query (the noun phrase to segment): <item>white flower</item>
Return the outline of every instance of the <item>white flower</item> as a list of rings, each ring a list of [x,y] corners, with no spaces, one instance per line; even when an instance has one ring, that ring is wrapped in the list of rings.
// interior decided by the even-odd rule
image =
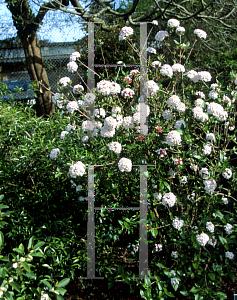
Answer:
[[[222,99],[225,104],[226,102],[228,106],[231,106],[232,101],[231,100],[228,96],[224,95]]]
[[[110,91],[112,95],[119,94],[121,92],[121,88],[120,85],[115,82],[112,81],[110,84]]]
[[[17,262],[12,265],[14,269],[15,268],[21,268],[22,264],[19,262]]]
[[[157,192],[153,194],[154,198],[159,201],[163,200],[162,199],[162,194]]]
[[[100,133],[102,137],[105,137],[110,138],[114,136],[115,134],[115,129],[111,130],[110,130],[105,126],[104,125],[101,129],[101,132]]]
[[[132,89],[128,88],[125,88],[121,93],[121,95],[125,98],[134,98],[132,97],[136,94],[135,93]]]
[[[222,176],[226,179],[230,179],[232,177],[232,173],[231,169],[227,168],[226,168],[224,172],[223,171]]]
[[[165,64],[161,67],[160,72],[160,74],[163,76],[167,76],[171,78],[173,75],[173,70],[171,66],[167,64]]]
[[[67,136],[68,132],[69,131],[62,131],[60,137],[62,139],[66,138],[65,137],[66,134]]]
[[[132,168],[132,161],[129,159],[125,158],[121,158],[119,161],[118,166],[121,172],[131,172]]]
[[[81,141],[84,143],[86,143],[89,139],[89,135],[88,137],[87,135],[83,137]]]
[[[223,108],[220,104],[213,102],[212,102],[208,105],[207,110],[207,112],[212,115],[216,117],[219,120],[223,120],[224,122],[228,116],[227,112],[225,112]]]
[[[93,113],[93,114],[96,118],[103,117],[104,119],[106,112],[105,114],[105,110],[102,108],[98,108],[100,109],[95,109]]]
[[[195,33],[201,40],[201,38],[206,39],[207,35],[205,31],[199,29],[195,29],[194,31],[194,35]]]
[[[176,174],[176,172],[172,169],[171,168],[168,172],[169,175],[173,178],[175,178]]]
[[[57,100],[61,99],[62,100],[63,99],[61,94],[59,93],[55,93],[52,97],[52,102],[56,105],[57,104]]]
[[[80,192],[82,189],[82,185],[77,185],[76,188],[76,192]]]
[[[199,81],[200,80],[207,82],[211,81],[212,76],[211,75],[210,73],[205,71],[200,71],[202,72],[198,72]]]
[[[215,135],[212,133],[207,133],[206,136],[206,140],[213,142],[215,139]]]
[[[111,112],[113,117],[117,116],[116,115],[121,113],[121,108],[119,107],[112,107],[112,112]]]
[[[185,67],[182,65],[178,63],[177,63],[173,65],[172,68],[173,72],[185,72]]]
[[[155,95],[159,89],[159,88],[158,84],[153,81],[154,80],[151,80],[147,81],[147,96],[148,98]]]
[[[172,28],[175,27],[179,27],[180,23],[181,22],[176,19],[169,19],[167,23],[167,27],[168,26]]]
[[[191,162],[190,169],[196,172],[198,170],[198,166],[192,163]]]
[[[44,291],[41,291],[41,296],[40,300],[51,300],[51,297],[50,299],[48,294],[47,293],[46,295]]]
[[[195,193],[191,193],[190,195],[187,195],[187,198],[190,200],[194,200],[195,198]]]
[[[104,121],[104,127],[106,127],[108,131],[114,130],[116,128],[117,122],[115,118],[114,120],[114,118],[110,116],[111,117],[106,117]]]
[[[202,168],[199,172],[200,176],[204,179],[206,179],[210,177],[210,174],[207,168]]]
[[[218,93],[216,91],[212,90],[209,92],[209,93],[208,97],[215,100],[216,99],[219,97]]]
[[[80,161],[76,162],[75,164],[70,166],[69,171],[71,178],[76,178],[78,176],[83,176],[85,172],[85,165]]]
[[[60,149],[58,148],[54,148],[56,149],[52,149],[50,154],[50,158],[53,159],[57,158],[57,156],[60,152]]]
[[[206,229],[212,233],[214,233],[215,226],[214,225],[212,222],[207,222],[206,225]]]
[[[187,177],[186,176],[182,176],[179,181],[180,181],[180,184],[186,184],[187,182]]]
[[[172,95],[169,99],[168,97],[167,104],[170,109],[176,109],[179,103],[181,102],[179,97],[176,95]]]
[[[84,87],[82,85],[78,84],[74,86],[73,89],[73,93],[77,95],[78,94],[80,94],[80,91],[84,91]]]
[[[180,26],[176,28],[176,33],[180,35],[184,32],[185,32],[185,28]]]
[[[227,234],[231,234],[232,232],[232,230],[233,226],[231,224],[227,223],[224,227],[225,230]]]
[[[75,51],[77,52],[73,52],[70,56],[70,59],[71,63],[72,61],[76,61],[77,58],[81,58],[79,57],[81,56],[79,52]]]
[[[87,93],[84,97],[85,102],[88,104],[93,104],[95,100],[95,95],[92,93]]]
[[[201,246],[205,246],[209,240],[209,236],[207,234],[203,233],[201,234],[196,237],[197,241]]]
[[[148,52],[155,54],[156,54],[156,49],[155,49],[152,47],[148,47],[147,49],[147,53]]]
[[[66,107],[69,113],[73,114],[75,112],[73,111],[77,111],[79,109],[78,102],[77,101],[72,101],[68,103]]]
[[[209,244],[214,247],[215,247],[217,243],[217,239],[215,237],[211,237],[208,242],[208,244]]]
[[[133,34],[133,29],[130,27],[126,26],[122,28],[119,34],[119,41],[126,39],[128,36]]]
[[[173,270],[171,270],[170,273],[171,275],[176,276],[176,272]]]
[[[175,277],[173,278],[171,278],[171,285],[174,285],[179,284],[179,279]]]
[[[171,256],[172,257],[175,259],[179,258],[178,257],[178,252],[176,251],[172,251]]]
[[[160,67],[161,67],[161,62],[159,61],[153,61],[151,65],[153,68]]]
[[[172,120],[173,119],[173,115],[172,111],[168,110],[166,110],[162,112],[162,117],[167,120]]]
[[[85,200],[85,197],[81,196],[77,199],[81,202]]]
[[[178,230],[179,230],[183,227],[184,223],[184,221],[177,218],[175,218],[172,223],[174,228]]]
[[[156,250],[155,248],[156,252],[161,252],[162,251],[162,247],[164,247],[160,244],[155,244],[155,246]]]
[[[83,131],[84,132],[88,130],[92,131],[94,129],[95,125],[92,121],[88,120],[86,120],[84,121],[83,122],[81,127]]]
[[[123,116],[120,114],[119,114],[116,116],[117,124],[116,128],[120,128],[118,127],[122,126],[123,122]]]
[[[169,146],[177,146],[181,144],[181,136],[179,132],[175,130],[174,130],[170,132],[169,132],[166,137],[166,141]]]
[[[226,252],[225,253],[225,257],[229,259],[233,259],[234,257],[234,256],[233,252],[228,251]]]
[[[151,23],[157,26],[158,26],[158,21],[157,20],[153,20]]]
[[[181,120],[177,120],[179,121],[176,121],[174,128],[177,129],[181,129],[182,124],[184,127],[185,128],[186,128],[186,124],[185,121]]]
[[[195,105],[201,107],[202,107],[202,106],[204,102],[202,99],[196,99],[195,101]]]
[[[199,79],[198,72],[194,71],[195,70],[191,70],[187,72],[186,75],[189,79],[190,79],[195,83],[199,81]]]
[[[228,128],[230,129],[228,130],[233,131],[235,128],[235,126],[232,126]]]
[[[186,107],[184,103],[182,102],[180,102],[177,106],[176,110],[179,112],[185,112]]]
[[[68,77],[64,77],[60,79],[58,83],[63,85],[65,88],[71,81],[72,80]]]
[[[163,195],[162,202],[165,206],[168,205],[169,207],[173,207],[175,205],[176,201],[176,197],[172,192],[168,192],[170,193],[166,193],[164,196]]]
[[[198,91],[194,94],[198,96],[199,96],[203,99],[205,99],[205,94],[203,92],[199,91]]]
[[[160,31],[155,35],[155,39],[158,41],[162,41],[167,37],[169,36],[168,32],[166,31]]]
[[[132,76],[139,74],[140,72],[141,71],[134,69],[136,70],[132,70],[130,73],[130,77],[134,77]]]
[[[222,200],[223,204],[227,205],[228,203],[228,198],[223,197]]]
[[[78,107],[80,108],[84,108],[86,105],[85,101],[81,100],[78,100]]]
[[[217,83],[213,83],[212,85],[211,83],[210,89],[219,91],[220,89],[218,84]]]
[[[120,85],[114,82],[112,82],[105,80],[103,80],[97,83],[97,91],[103,95],[108,96],[106,95],[112,94],[116,94],[120,93],[121,89]]]
[[[198,232],[198,227],[196,226],[192,226],[192,232],[195,234],[199,233]]]
[[[67,100],[61,100],[63,101],[57,100],[57,107],[60,108],[64,108],[65,106],[64,107],[65,103],[67,103]]]
[[[122,127],[123,125],[124,129],[133,128],[134,126],[133,117],[129,116],[125,117],[123,119]]]
[[[67,70],[72,73],[76,72],[78,68],[78,66],[76,62],[74,61],[72,61],[68,63],[67,66]]]
[[[115,152],[116,154],[120,154],[120,153],[122,149],[122,147],[120,143],[116,142],[112,142],[107,146],[109,146],[109,150],[111,150]]]
[[[66,128],[66,131],[70,132],[71,130],[75,130],[76,128],[77,127],[69,124],[68,124]]]
[[[212,148],[213,147],[209,144],[205,144],[203,150],[202,148],[203,155],[207,155],[211,154]]]
[[[207,179],[205,180],[204,181],[204,186],[205,186],[204,188],[208,194],[213,194],[213,193],[217,186],[216,181],[213,179]]]
[[[161,148],[155,151],[159,156],[160,154],[160,157],[165,157],[167,154],[166,150]]]
[[[123,62],[122,61],[118,61],[117,64],[123,64]]]

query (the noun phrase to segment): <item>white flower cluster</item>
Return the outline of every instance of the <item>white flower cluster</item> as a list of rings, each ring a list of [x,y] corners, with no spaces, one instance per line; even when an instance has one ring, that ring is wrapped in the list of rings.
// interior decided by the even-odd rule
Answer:
[[[227,223],[224,227],[225,230],[227,234],[231,234],[232,232],[232,230],[233,226],[231,224]]]
[[[80,57],[81,56],[79,52],[75,51],[77,52],[73,52],[70,56],[70,62],[76,61],[78,57],[79,59]]]
[[[172,257],[175,259],[179,258],[178,257],[178,252],[176,251],[172,251],[171,256]]]
[[[180,181],[180,184],[186,184],[188,179],[187,178],[186,176],[182,176],[179,181]]]
[[[109,150],[111,150],[115,152],[116,154],[120,154],[120,153],[122,149],[122,147],[120,143],[116,142],[112,142],[107,146],[109,146]]]
[[[77,127],[70,124],[68,124],[66,128],[66,131],[70,132],[71,130],[75,130],[76,128]]]
[[[162,117],[167,120],[172,120],[173,119],[173,115],[172,111],[168,110],[166,110],[162,112]]]
[[[225,257],[229,259],[233,259],[234,257],[234,256],[233,252],[228,251],[225,253]]]
[[[60,137],[62,139],[66,138],[65,137],[68,133],[68,131],[62,131]]]
[[[124,129],[133,128],[134,126],[133,117],[129,116],[123,118],[123,122],[122,125]]]
[[[167,154],[166,150],[161,148],[155,151],[160,157],[165,157]]]
[[[129,88],[125,88],[121,93],[124,98],[134,98],[132,97],[136,94],[135,93],[132,89]]]
[[[228,105],[229,106],[231,106],[232,102],[230,98],[228,96],[224,95],[222,99],[222,101]]]
[[[196,172],[197,172],[198,168],[198,166],[192,163],[191,162],[190,169],[192,170]]]
[[[207,133],[206,136],[206,140],[211,141],[211,142],[215,141],[215,135],[212,133]]]
[[[85,102],[89,105],[94,103],[95,99],[95,95],[92,93],[87,93],[84,97]]]
[[[48,294],[47,294],[43,291],[41,291],[41,295],[40,300],[51,300],[51,299]]]
[[[106,113],[104,109],[102,108],[98,108],[100,109],[95,109],[93,113],[93,115],[97,118],[101,117],[105,118]]]
[[[203,122],[209,119],[208,115],[202,111],[204,110],[199,106],[197,106],[192,110],[194,118],[201,121],[202,122]]]
[[[102,137],[113,137],[115,134],[115,129],[117,126],[117,122],[115,118],[114,120],[114,118],[110,116],[111,117],[106,117],[104,121],[104,125],[101,129],[101,133],[100,131]]]
[[[140,71],[136,69],[131,71],[130,72],[130,77],[134,77],[132,76],[136,75],[140,73]]]
[[[159,61],[153,61],[151,65],[153,68],[160,67],[161,67],[161,62]]]
[[[151,97],[155,95],[159,89],[159,88],[158,84],[153,81],[154,80],[151,80],[147,81],[147,97]]]
[[[204,31],[199,29],[195,29],[194,31],[194,35],[195,33],[201,40],[201,38],[206,39],[207,35],[208,34]]]
[[[172,27],[170,28],[179,27],[180,23],[181,22],[176,19],[169,19],[167,23],[167,26]]]
[[[125,158],[121,158],[119,161],[118,166],[121,172],[131,172],[132,168],[132,161],[129,159]]]
[[[174,128],[177,129],[181,129],[182,124],[184,127],[185,128],[186,128],[186,124],[185,121],[181,120],[177,120],[179,121],[176,121]]]
[[[167,76],[171,78],[173,75],[173,70],[171,66],[167,64],[165,64],[161,67],[160,72],[160,74],[163,76]]]
[[[207,110],[207,112],[212,115],[215,116],[217,120],[221,121],[225,121],[227,119],[228,115],[228,113],[224,111],[224,109],[220,104],[213,102],[212,102],[208,105]]]
[[[212,144],[210,143],[206,143],[204,146],[203,150],[202,148],[203,155],[207,155],[211,154],[212,148]]]
[[[185,32],[185,28],[180,26],[176,28],[176,33],[180,35],[184,32]]]
[[[133,29],[130,27],[126,26],[122,28],[119,34],[119,41],[126,39],[128,36],[133,34]]]
[[[78,176],[83,176],[85,172],[85,165],[80,161],[76,162],[75,164],[70,166],[69,171],[71,178],[76,178]]]
[[[207,179],[205,180],[204,181],[204,186],[205,186],[204,188],[208,194],[213,194],[217,186],[217,184],[215,180],[213,179]]]
[[[207,168],[202,168],[199,172],[200,176],[204,179],[206,179],[210,177],[210,174]]]
[[[159,201],[163,200],[162,199],[162,194],[157,192],[153,194],[154,198]]]
[[[224,197],[222,199],[223,204],[227,205],[228,203],[228,198]]]
[[[56,149],[52,149],[50,154],[50,158],[53,159],[57,158],[57,156],[60,152],[60,149],[58,148],[54,148]]]
[[[206,229],[212,233],[214,233],[215,226],[214,225],[212,222],[207,222],[206,225]]]
[[[191,70],[187,72],[186,75],[189,79],[195,83],[197,83],[199,80],[198,73],[196,71],[192,70]]]
[[[199,91],[198,91],[194,94],[198,96],[199,96],[203,99],[205,99],[205,94],[203,92]]]
[[[114,82],[112,82],[105,80],[103,80],[97,83],[97,91],[103,95],[118,94],[120,93],[121,89],[120,85]]]
[[[171,278],[171,285],[174,285],[179,284],[179,279],[175,277],[173,278]]]
[[[176,109],[178,105],[181,101],[179,97],[176,95],[172,95],[169,99],[168,97],[167,104],[170,109]]]
[[[184,221],[177,218],[175,218],[172,223],[174,228],[178,230],[179,230],[183,227],[184,223]]]
[[[73,114],[75,112],[73,111],[77,111],[79,109],[78,102],[77,101],[72,101],[68,103],[66,107],[69,113]]]
[[[180,145],[181,141],[181,136],[179,132],[175,130],[171,131],[167,134],[166,139],[166,143],[170,146],[176,146]]]
[[[65,88],[71,81],[72,80],[68,77],[64,77],[60,79],[58,83],[59,84],[64,86]]]
[[[140,103],[136,105],[136,109],[135,111],[136,113],[140,113],[142,115],[140,116],[144,116],[147,117],[149,114],[150,113],[150,109],[149,105],[148,105],[144,103]]]
[[[215,90],[211,90],[209,93],[208,97],[215,100],[216,99],[220,96],[218,94]]]
[[[155,35],[155,39],[158,41],[162,41],[167,37],[169,36],[168,32],[166,31],[160,31]]]
[[[218,84],[217,83],[213,83],[212,85],[211,83],[210,89],[219,91],[220,89]]]
[[[116,115],[121,113],[121,108],[119,107],[112,107],[112,111],[111,112],[113,117],[117,116]]]
[[[199,245],[204,246],[206,245],[209,240],[209,236],[207,234],[203,233],[201,234],[196,237],[197,241],[199,244]]]
[[[200,98],[199,98],[195,100],[195,105],[201,107],[203,106],[204,101]]]
[[[164,196],[163,195],[162,202],[165,206],[168,205],[169,207],[173,207],[175,205],[176,201],[176,197],[172,192],[168,192],[170,193],[166,193]]]
[[[161,252],[163,247],[161,244],[155,244],[155,248],[156,252]]]
[[[222,176],[226,179],[230,179],[232,177],[232,173],[231,169],[227,168],[226,168],[224,172],[223,171]]]
[[[155,49],[152,47],[148,47],[147,49],[147,53],[148,52],[155,54],[156,54],[156,49]]]
[[[76,72],[78,68],[78,66],[76,62],[74,61],[72,61],[68,63],[67,66],[67,70],[72,73]]]
[[[185,67],[182,65],[178,63],[177,63],[173,65],[172,68],[173,72],[185,72]]]
[[[211,237],[208,242],[208,244],[209,244],[214,247],[215,247],[217,243],[217,239],[215,237]]]
[[[199,81],[200,80],[207,82],[211,81],[212,77],[210,73],[206,71],[200,71],[202,72],[198,72]]]
[[[80,91],[84,91],[84,87],[82,85],[78,84],[74,86],[73,89],[73,93],[77,95],[80,94]]]
[[[94,129],[95,125],[92,121],[88,120],[86,120],[84,121],[83,122],[81,127],[83,131],[84,132],[88,130],[92,131]]]

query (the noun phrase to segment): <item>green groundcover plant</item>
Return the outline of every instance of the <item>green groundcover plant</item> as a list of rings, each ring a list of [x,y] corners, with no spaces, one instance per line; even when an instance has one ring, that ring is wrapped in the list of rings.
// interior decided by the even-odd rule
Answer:
[[[52,98],[58,110],[46,127],[41,120],[28,130],[19,123],[21,134],[17,129],[18,120],[8,133],[12,142],[4,142],[3,149],[12,149],[22,141],[26,144],[11,152],[6,169],[2,166],[6,184],[22,175],[24,168],[28,169],[26,181],[32,181],[36,193],[24,194],[16,188],[14,192],[19,194],[18,202],[14,201],[16,218],[17,212],[27,218],[29,223],[18,237],[9,236],[18,246],[20,256],[12,255],[15,260],[8,263],[5,272],[10,265],[23,262],[30,254],[24,252],[23,241],[31,249],[32,234],[37,238],[45,236],[47,240],[47,247],[40,251],[41,243],[32,248],[43,255],[49,247],[57,255],[45,255],[46,263],[41,260],[37,271],[39,280],[31,292],[38,296],[41,291],[37,284],[43,283],[51,290],[48,295],[69,282],[61,276],[74,277],[76,268],[82,277],[86,277],[86,244],[88,180],[87,167],[95,164],[95,206],[120,208],[139,206],[140,196],[140,171],[138,165],[152,165],[146,173],[148,192],[148,219],[149,271],[144,280],[134,279],[139,275],[111,262],[119,253],[119,245],[126,247],[123,255],[134,261],[138,261],[139,240],[139,211],[114,211],[104,210],[95,213],[95,227],[96,275],[108,277],[111,289],[115,280],[122,280],[131,286],[131,291],[138,287],[143,299],[165,299],[175,297],[182,299],[227,299],[220,287],[220,279],[235,280],[233,271],[236,254],[236,168],[234,164],[236,157],[235,118],[237,90],[230,84],[224,92],[220,82],[211,83],[212,75],[206,70],[187,70],[189,56],[198,40],[206,39],[206,32],[197,28],[194,32],[197,38],[192,46],[185,39],[185,28],[181,27],[178,20],[170,19],[167,24],[167,31],[161,30],[154,37],[174,55],[173,61],[167,61],[165,56],[156,54],[156,49],[149,47],[148,69],[146,90],[147,104],[140,97],[140,73],[138,69],[127,69],[120,61],[116,77],[103,79],[102,75],[95,74],[101,78],[94,90],[86,93],[82,85],[71,86],[70,77],[60,78],[59,91]],[[128,42],[136,53],[138,64],[140,54],[132,41],[133,28],[124,26],[118,37],[121,43]],[[67,67],[69,72],[77,72],[80,52],[73,52]],[[12,293],[29,283],[20,283],[18,278],[18,285],[12,286]],[[4,288],[1,296],[8,299],[11,289]],[[8,191],[10,205],[13,200],[13,191]],[[51,276],[46,275],[45,268],[51,269]],[[55,269],[57,262],[60,267],[59,274]],[[41,212],[51,213],[52,219]],[[236,75],[232,73],[233,79],[237,85]],[[7,169],[14,170],[10,177]],[[41,213],[37,218],[36,213],[39,209]],[[25,210],[19,209],[24,203]],[[74,210],[71,216],[69,207]],[[16,228],[13,222],[9,227]],[[95,108],[90,115],[91,106]],[[48,283],[57,281],[55,285]]]

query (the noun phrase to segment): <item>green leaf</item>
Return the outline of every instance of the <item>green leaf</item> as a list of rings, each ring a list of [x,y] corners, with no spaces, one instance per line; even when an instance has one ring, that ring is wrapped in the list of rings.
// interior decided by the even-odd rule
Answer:
[[[217,292],[215,295],[220,299],[227,299],[227,295],[225,293],[221,292]]]
[[[223,214],[219,211],[215,211],[215,214],[221,219],[223,219]]]
[[[108,289],[110,289],[114,286],[114,282],[109,282],[108,285]]]
[[[64,298],[60,295],[56,295],[57,300],[64,300]]]
[[[157,263],[156,266],[160,268],[164,268],[164,265],[160,263]]]
[[[70,281],[70,278],[66,278],[62,280],[57,284],[57,287],[63,287],[67,285]]]
[[[19,245],[19,249],[23,252],[24,252],[24,247],[22,243]]]
[[[1,194],[0,197],[0,201],[4,198],[4,194]]]
[[[213,281],[215,280],[215,274],[213,273],[208,273],[208,277]]]
[[[169,186],[168,182],[164,181],[163,183],[166,188],[170,191],[170,184]]]
[[[222,236],[218,236],[220,241],[223,245],[226,244],[227,244],[227,240],[223,237]]]
[[[164,290],[166,295],[169,297],[175,298],[174,294],[170,292],[169,292],[166,290]]]
[[[35,249],[37,248],[40,247],[46,243],[42,241],[38,243],[32,248]]]
[[[29,251],[30,250],[33,244],[34,238],[33,236],[29,239],[28,246]]]
[[[122,266],[118,265],[118,271],[120,274],[124,274],[124,268]]]
[[[189,291],[193,293],[197,293],[201,290],[199,288],[193,287],[191,287],[193,288]]]
[[[235,275],[232,273],[228,271],[228,274],[231,280],[235,281]]]
[[[25,252],[20,249],[18,248],[13,248],[13,251],[17,252],[21,254],[22,254],[24,253]]]
[[[2,232],[0,230],[0,248],[4,243],[4,236]]]
[[[21,263],[26,271],[29,272],[31,272],[29,265],[25,262],[21,262]]]
[[[14,282],[10,282],[9,285],[10,285],[16,290],[19,292],[20,292],[20,285],[16,282],[12,281]]]
[[[51,284],[45,279],[41,280],[42,284],[43,282],[51,291],[52,287]]]
[[[68,290],[61,288],[57,288],[56,291],[57,291],[63,296],[66,292]]]
[[[157,236],[158,232],[158,230],[156,229],[151,229],[152,236],[155,237]]]
[[[180,291],[180,293],[184,296],[188,296],[190,294],[186,291]]]
[[[37,278],[35,274],[31,272],[27,272],[24,274],[23,272],[23,276],[24,275],[30,278],[36,279]]]

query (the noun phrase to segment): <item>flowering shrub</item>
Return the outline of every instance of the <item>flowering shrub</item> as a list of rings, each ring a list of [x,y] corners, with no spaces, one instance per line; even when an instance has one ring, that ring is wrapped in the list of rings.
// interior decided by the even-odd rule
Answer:
[[[137,242],[139,226],[139,211],[122,212],[117,221],[107,209],[100,212],[95,216],[96,238],[95,244],[97,259],[95,268],[102,277],[106,270],[110,272],[108,276],[112,281],[120,277],[132,286],[139,285],[141,296],[146,299],[155,298],[158,294],[160,299],[169,297],[198,299],[226,299],[219,287],[220,279],[233,280],[232,268],[236,255],[236,200],[234,196],[236,180],[235,168],[231,160],[236,151],[234,147],[236,140],[230,128],[234,125],[235,90],[231,87],[226,91],[219,90],[211,83],[213,76],[208,71],[198,70],[187,70],[185,52],[192,49],[184,36],[185,31],[178,20],[170,19],[167,25],[168,31],[159,31],[155,37],[169,48],[168,39],[174,39],[180,54],[172,63],[157,55],[150,49],[154,62],[148,61],[147,95],[147,104],[140,99],[139,70],[126,69],[120,65],[121,77],[102,79],[91,92],[87,93],[80,89],[80,100],[75,93],[60,91],[59,95],[54,95],[54,100],[61,115],[67,114],[69,124],[55,138],[47,149],[47,160],[54,168],[55,178],[62,178],[66,181],[71,181],[78,207],[86,214],[88,204],[86,200],[88,195],[87,172],[89,165],[96,165],[94,177],[95,189],[95,206],[112,207],[117,208],[138,206],[140,199],[139,165],[148,165],[146,175],[147,180],[148,216],[149,264],[149,278],[144,281],[131,279],[135,274],[127,273],[119,266],[114,270],[109,260],[118,254],[117,246],[123,240],[119,236],[126,232],[129,236],[124,254],[138,259],[138,251]],[[123,27],[118,38],[122,42],[130,39],[134,31],[129,27]],[[85,247],[80,245],[80,249],[74,258],[86,267]],[[60,85],[71,91],[70,77],[60,79]],[[193,32],[200,39],[206,39],[206,33],[198,29]],[[163,79],[171,81],[166,89],[162,84]],[[82,269],[81,276],[87,275]],[[103,263],[105,256],[108,263]],[[78,59],[71,62],[80,63]],[[186,43],[184,48],[182,38]]]

